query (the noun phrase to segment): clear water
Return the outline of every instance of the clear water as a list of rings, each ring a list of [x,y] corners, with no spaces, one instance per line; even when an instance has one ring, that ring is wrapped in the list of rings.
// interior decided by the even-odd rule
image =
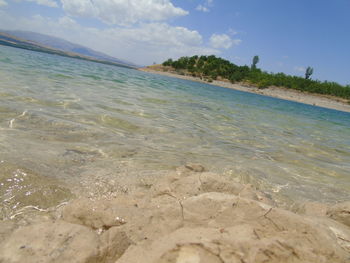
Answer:
[[[105,181],[136,176],[146,176],[151,173],[170,170],[187,162],[198,162],[204,164],[209,171],[228,174],[243,181],[252,183],[261,189],[279,198],[280,202],[307,200],[330,202],[347,200],[350,193],[350,114],[273,98],[226,89],[210,85],[150,74],[133,70],[23,50],[0,46],[0,191],[3,214],[13,214],[16,209],[36,203],[33,193],[62,201],[70,198],[69,190],[88,185],[99,177]],[[46,207],[53,205],[49,201]]]

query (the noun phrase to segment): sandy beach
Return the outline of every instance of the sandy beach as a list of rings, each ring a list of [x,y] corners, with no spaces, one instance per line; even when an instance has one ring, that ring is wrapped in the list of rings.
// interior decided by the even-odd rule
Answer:
[[[199,82],[222,87],[236,90],[258,94],[291,101],[322,107],[346,112],[350,112],[350,104],[344,99],[336,97],[323,95],[313,94],[302,92],[295,90],[285,88],[277,87],[271,87],[264,89],[260,89],[256,87],[238,84],[233,84],[227,81],[215,80],[213,82],[209,83],[205,81],[198,78],[186,75],[180,75],[172,72],[168,72],[157,70],[161,67],[153,66],[149,66],[151,67],[139,68],[140,71],[172,77],[177,78]]]

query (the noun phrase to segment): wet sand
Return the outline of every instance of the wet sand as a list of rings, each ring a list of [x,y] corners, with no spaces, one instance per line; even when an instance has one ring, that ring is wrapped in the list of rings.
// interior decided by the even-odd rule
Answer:
[[[199,78],[186,75],[180,75],[172,72],[168,72],[162,71],[160,67],[150,66],[152,67],[139,68],[140,71],[172,77],[177,78],[199,82],[231,89],[247,92],[268,96],[281,99],[288,100],[311,105],[332,109],[346,112],[350,112],[350,104],[344,99],[332,96],[315,94],[308,93],[290,89],[278,87],[270,87],[265,89],[261,89],[257,88],[257,87],[239,84],[233,84],[227,81],[215,80],[210,83]]]

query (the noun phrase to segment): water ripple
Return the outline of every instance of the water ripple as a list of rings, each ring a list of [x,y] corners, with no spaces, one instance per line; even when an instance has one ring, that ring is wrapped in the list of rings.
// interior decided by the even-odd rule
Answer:
[[[283,199],[328,201],[332,202],[346,199],[350,193],[350,114],[295,103],[188,81],[153,75],[138,71],[78,60],[4,47],[0,47],[0,125],[1,131],[0,160],[14,160],[20,166],[34,165],[36,174],[49,174],[65,181],[84,181],[83,174],[103,168],[105,173],[114,178],[119,167],[127,163],[136,171],[171,169],[186,162],[199,162],[205,164],[211,171],[230,174],[244,181],[253,183],[260,188]]]

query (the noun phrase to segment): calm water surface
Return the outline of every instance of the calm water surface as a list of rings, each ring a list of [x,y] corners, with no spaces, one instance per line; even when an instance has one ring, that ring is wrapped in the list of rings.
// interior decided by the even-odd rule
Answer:
[[[0,46],[0,218],[9,217],[25,207],[46,208],[72,197],[73,189],[90,185],[99,178],[105,183],[120,177],[129,178],[170,170],[187,162],[198,162],[204,164],[210,171],[228,174],[239,180],[252,183],[282,202],[310,200],[328,202],[347,200],[350,195],[350,114],[342,112],[222,88],[214,86],[145,73],[117,67]]]

